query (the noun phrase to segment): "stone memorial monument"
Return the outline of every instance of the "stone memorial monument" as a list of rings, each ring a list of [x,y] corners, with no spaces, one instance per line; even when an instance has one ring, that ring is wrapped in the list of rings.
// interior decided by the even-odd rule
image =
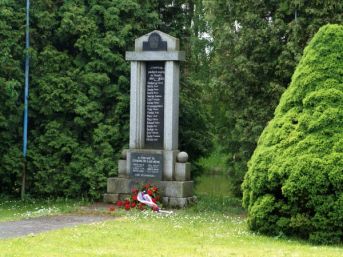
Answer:
[[[190,165],[187,153],[179,151],[178,146],[179,110],[179,81],[180,73],[179,62],[185,60],[185,53],[179,50],[179,40],[160,31],[155,30],[135,40],[135,51],[126,53],[126,60],[131,61],[130,117],[130,134],[129,149],[124,149],[118,164],[118,177],[108,178],[107,187],[107,192],[104,196],[104,202],[115,202],[119,199],[124,199],[130,196],[131,189],[142,183],[150,183],[158,186],[162,197],[164,206],[175,207],[184,207],[194,200],[193,191],[193,183],[190,179]]]

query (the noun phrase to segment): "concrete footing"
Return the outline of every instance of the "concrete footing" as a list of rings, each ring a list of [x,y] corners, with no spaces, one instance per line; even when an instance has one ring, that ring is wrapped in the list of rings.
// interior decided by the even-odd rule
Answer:
[[[163,202],[162,200],[163,206],[166,206],[174,208],[183,208],[188,206],[194,203],[196,203],[197,199],[196,196],[191,196],[193,197],[163,197]]]

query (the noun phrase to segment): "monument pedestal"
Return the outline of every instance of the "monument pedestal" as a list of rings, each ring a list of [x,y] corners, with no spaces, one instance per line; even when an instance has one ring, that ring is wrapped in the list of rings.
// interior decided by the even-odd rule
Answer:
[[[135,40],[135,52],[126,52],[126,60],[131,61],[130,104],[130,134],[129,149],[122,152],[122,158],[118,163],[118,177],[108,179],[107,192],[104,196],[104,202],[115,202],[130,197],[131,189],[140,188],[145,183],[149,183],[158,187],[165,206],[174,207],[184,207],[195,200],[193,196],[193,182],[190,175],[191,169],[187,153],[178,150],[179,104],[179,62],[185,60],[185,53],[179,50],[179,40],[169,35],[159,31],[154,31]]]
[[[183,208],[192,203],[196,201],[196,199],[193,195],[193,181],[157,181],[151,182],[145,181],[157,186],[159,188],[160,194],[162,198],[162,202],[163,206],[174,207],[179,208]],[[113,203],[117,202],[119,200],[124,200],[130,197],[132,188],[138,188],[142,185],[142,181],[138,181],[130,178],[124,178],[115,177],[111,178],[108,178],[107,185],[107,192],[104,196],[104,202]]]

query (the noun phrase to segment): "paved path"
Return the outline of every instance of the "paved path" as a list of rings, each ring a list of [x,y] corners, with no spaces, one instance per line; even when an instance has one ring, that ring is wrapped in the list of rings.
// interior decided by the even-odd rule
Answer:
[[[39,233],[41,232],[59,229],[62,228],[75,226],[81,224],[86,224],[105,221],[114,218],[110,216],[83,215],[60,215],[58,216],[49,216],[29,219],[17,221],[4,222],[0,222],[0,239],[16,237]]]

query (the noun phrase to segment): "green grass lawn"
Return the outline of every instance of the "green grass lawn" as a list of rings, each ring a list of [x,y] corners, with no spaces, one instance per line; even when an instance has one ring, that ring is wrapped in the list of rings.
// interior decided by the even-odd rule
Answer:
[[[86,203],[83,201],[78,201],[65,199],[49,200],[29,200],[23,201],[3,199],[0,198],[0,222],[4,221],[17,220],[28,218],[50,215],[69,212],[75,211],[79,206]]]
[[[68,256],[165,256],[169,257],[180,256],[291,256],[343,256],[343,248],[339,246],[314,246],[302,241],[280,238],[268,237],[257,235],[247,230],[244,212],[239,211],[238,207],[226,206],[230,202],[229,198],[217,198],[213,200],[206,197],[201,197],[197,206],[186,210],[180,210],[169,216],[156,214],[149,211],[145,212],[133,211],[127,212],[120,210],[115,211],[116,219],[96,224],[86,225],[49,232],[13,239],[0,240],[0,256],[31,256],[39,257]]]
[[[232,196],[232,193],[230,181],[229,177],[226,175],[205,175],[198,178],[197,177],[196,184],[196,194],[203,194],[211,196]]]

